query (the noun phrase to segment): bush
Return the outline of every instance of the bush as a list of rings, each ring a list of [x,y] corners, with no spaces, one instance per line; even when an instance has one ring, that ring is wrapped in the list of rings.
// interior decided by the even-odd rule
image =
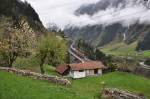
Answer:
[[[37,58],[35,57],[30,57],[26,58],[18,57],[20,58],[16,58],[18,59],[14,62],[13,67],[16,67],[22,69],[26,69],[31,70],[37,72],[39,72],[39,63]]]
[[[147,59],[145,62],[146,65],[150,65],[150,59]]]

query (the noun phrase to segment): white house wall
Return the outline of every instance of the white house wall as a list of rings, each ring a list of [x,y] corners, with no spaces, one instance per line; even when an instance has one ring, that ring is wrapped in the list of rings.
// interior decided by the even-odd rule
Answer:
[[[89,76],[94,75],[94,70],[86,70],[86,76]]]
[[[71,71],[69,73],[70,77],[75,78],[82,78],[88,76],[101,75],[102,75],[102,69],[98,69],[98,73],[96,74],[94,74],[94,70],[85,70],[82,72],[69,70]]]
[[[98,73],[96,74],[94,74],[94,70],[85,70],[86,74],[86,76],[99,75],[103,74],[102,73],[102,69],[98,69]]]
[[[98,75],[102,75],[102,69],[98,69]]]
[[[74,75],[74,72],[70,70],[69,74],[71,78],[72,77],[73,79]]]
[[[81,72],[77,71],[73,71],[73,78],[81,78],[86,77],[86,75],[85,71]]]

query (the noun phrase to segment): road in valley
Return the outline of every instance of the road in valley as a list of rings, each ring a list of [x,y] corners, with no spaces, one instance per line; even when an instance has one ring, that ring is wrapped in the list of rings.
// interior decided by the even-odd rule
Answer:
[[[68,50],[70,54],[71,55],[78,60],[83,63],[87,61],[89,61],[91,60],[87,58],[81,51],[77,50],[74,46],[75,46],[75,42],[71,40],[72,42],[72,44],[70,46],[69,50]]]

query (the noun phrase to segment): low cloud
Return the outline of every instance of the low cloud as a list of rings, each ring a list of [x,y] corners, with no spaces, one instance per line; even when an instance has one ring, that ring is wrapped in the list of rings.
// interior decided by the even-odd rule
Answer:
[[[58,26],[62,28],[69,24],[81,27],[87,25],[103,25],[105,26],[110,25],[116,23],[120,23],[124,26],[128,26],[133,24],[137,22],[140,24],[150,24],[150,17],[149,19],[150,14],[150,10],[148,7],[148,6],[150,7],[148,2],[146,2],[143,0],[126,0],[125,6],[123,8],[121,3],[117,8],[110,5],[110,6],[104,10],[100,10],[96,13],[91,16],[91,15],[86,14],[78,16],[74,14],[75,10],[77,10],[81,5],[86,4],[95,3],[103,0],[27,0],[35,9],[38,13],[41,19],[45,26],[49,23],[54,23],[58,25]],[[113,2],[115,0],[109,0]]]
[[[103,25],[105,26],[110,25],[116,23],[120,23],[124,26],[129,26],[138,22],[140,24],[150,24],[150,20],[149,15],[150,17],[150,11],[149,4],[148,2],[144,2],[140,0],[136,1],[138,0],[126,0],[125,6],[123,8],[122,6],[114,7],[110,6],[104,10],[101,10],[93,15],[88,17],[89,18],[88,20],[90,21],[84,22],[84,21],[80,23],[80,26],[89,25]],[[80,18],[82,16],[81,14]],[[115,0],[111,0],[113,1]]]
[[[81,19],[82,20],[87,19],[86,16],[84,16],[78,17],[74,15],[74,11],[82,5],[84,4],[88,4],[97,2],[100,0],[26,0],[28,2],[32,5],[37,12],[39,14],[40,18],[45,26],[47,26],[48,23],[54,23],[58,25],[59,27],[63,27],[67,24],[72,23],[79,23]],[[24,1],[25,1],[25,0],[21,0]]]

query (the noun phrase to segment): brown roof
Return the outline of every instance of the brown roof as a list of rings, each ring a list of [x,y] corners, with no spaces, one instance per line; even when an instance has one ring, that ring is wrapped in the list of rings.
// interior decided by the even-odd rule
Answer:
[[[102,62],[98,61],[91,61],[89,62],[82,63],[78,63],[70,64],[69,67],[73,70],[82,70],[95,69],[101,69],[105,68],[105,67]]]
[[[62,74],[68,69],[68,65],[66,64],[64,65],[60,65],[56,67],[56,71],[61,74]]]
[[[89,61],[91,62],[80,63],[76,63],[70,64],[60,65],[56,67],[56,71],[61,74],[62,74],[69,68],[72,70],[84,70],[97,69],[102,69],[106,68],[103,64],[102,62],[98,61]]]

